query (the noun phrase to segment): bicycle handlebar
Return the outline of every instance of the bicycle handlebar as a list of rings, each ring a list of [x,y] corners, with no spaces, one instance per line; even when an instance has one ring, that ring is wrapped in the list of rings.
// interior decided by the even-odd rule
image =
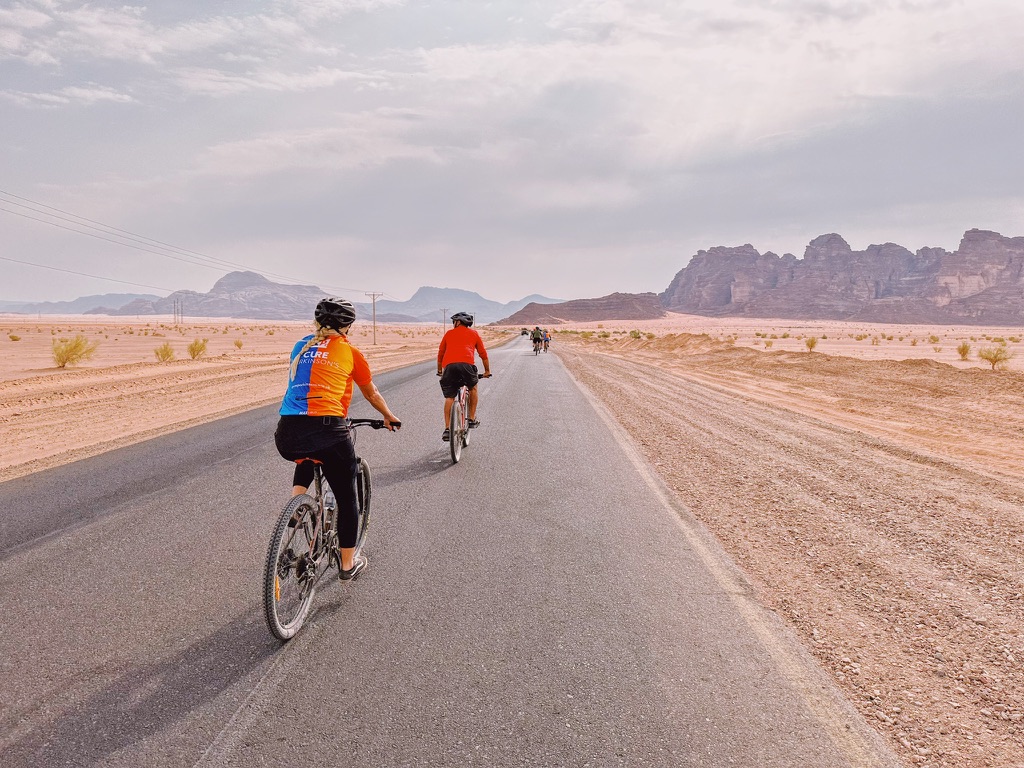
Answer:
[[[380,419],[356,418],[352,418],[348,420],[350,427],[369,426],[374,429],[381,429],[386,428],[385,420]],[[401,427],[401,421],[395,421],[391,424],[397,429]]]

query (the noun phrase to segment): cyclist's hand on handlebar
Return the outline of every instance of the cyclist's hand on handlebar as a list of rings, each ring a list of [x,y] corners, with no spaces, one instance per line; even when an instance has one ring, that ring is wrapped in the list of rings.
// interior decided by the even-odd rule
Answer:
[[[385,419],[385,427],[390,431],[397,431],[401,428],[402,422],[396,419]]]

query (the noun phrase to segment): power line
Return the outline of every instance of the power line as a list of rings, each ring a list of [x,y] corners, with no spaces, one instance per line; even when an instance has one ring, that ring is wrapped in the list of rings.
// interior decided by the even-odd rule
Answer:
[[[308,279],[300,279],[267,271],[257,270],[247,265],[240,264],[169,244],[97,221],[21,196],[0,189],[0,194],[32,204],[26,205],[10,200],[0,199],[0,203],[17,206],[41,215],[64,221],[75,226],[66,226],[53,221],[0,207],[0,211],[136,250],[223,272],[230,268],[251,271],[268,278],[273,277],[302,285],[310,283]],[[22,261],[20,263],[63,271],[115,282],[128,282],[81,273]],[[328,285],[325,287],[333,292],[348,293],[367,293],[361,289]],[[64,215],[59,216],[30,206],[48,209]],[[103,234],[85,231],[74,227],[85,227]]]
[[[130,285],[138,287],[149,288],[162,291],[173,292],[173,289],[132,282],[113,278],[103,277],[82,272],[56,267],[0,256],[0,259],[7,261],[66,273]]]

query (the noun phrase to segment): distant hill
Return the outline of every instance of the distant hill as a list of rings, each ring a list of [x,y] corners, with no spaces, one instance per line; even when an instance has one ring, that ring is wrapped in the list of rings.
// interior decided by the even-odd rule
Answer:
[[[556,304],[545,304],[531,303],[512,315],[498,321],[497,325],[540,326],[555,325],[567,322],[587,322],[605,320],[634,320],[657,319],[667,314],[655,293],[630,294],[626,293],[614,293],[597,299],[579,299]]]
[[[490,323],[518,310],[532,302],[543,304],[558,304],[561,300],[533,295],[517,301],[502,303],[486,299],[477,293],[459,289],[428,287],[420,287],[408,301],[378,300],[376,306],[378,320],[384,314],[400,315],[418,322],[442,322],[442,313],[448,316],[457,311],[464,311],[474,315],[477,324]],[[356,304],[361,316],[368,316],[372,308],[370,304]]]
[[[160,297],[149,294],[104,294],[85,296],[69,301],[47,302],[23,302],[6,301],[0,302],[0,311],[5,312],[29,314],[86,314],[103,307],[112,308],[119,308],[135,300],[155,300]]]
[[[275,283],[255,272],[231,272],[216,282],[209,292],[177,291],[166,297],[139,296],[115,306],[113,302],[91,307],[81,312],[130,316],[169,315],[181,310],[186,316],[211,317],[227,317],[275,320],[305,320],[311,318],[313,308],[319,300],[330,293],[314,285],[297,286]],[[448,288],[422,287],[407,301],[377,300],[376,315],[378,322],[439,322],[456,311],[466,311],[475,315],[478,323],[488,323],[517,310],[531,301],[555,303],[559,300],[535,296],[507,303],[488,300],[473,292]],[[373,314],[373,304],[355,302],[359,320],[369,320]]]

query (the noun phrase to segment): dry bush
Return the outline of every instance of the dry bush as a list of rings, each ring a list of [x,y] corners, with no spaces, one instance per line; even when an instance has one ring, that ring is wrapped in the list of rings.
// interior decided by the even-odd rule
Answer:
[[[14,334],[9,334],[9,339],[14,342],[19,341],[21,340],[21,336]]]
[[[154,351],[156,357],[159,362],[168,362],[174,360],[175,354],[172,347],[168,341],[163,344],[155,348]]]
[[[191,359],[195,360],[205,356],[207,349],[208,339],[196,339],[190,343],[187,349]]]
[[[991,364],[993,372],[998,368],[1005,367],[1006,362],[1013,357],[1013,353],[1005,346],[1000,345],[992,347],[984,347],[977,352],[979,358]]]
[[[234,342],[234,346],[239,350],[243,347],[243,343],[241,339],[236,339]]]
[[[95,353],[99,345],[98,341],[90,343],[84,335],[78,334],[72,339],[54,339],[52,343],[52,351],[53,359],[57,367],[61,368],[91,359]]]
[[[765,348],[771,348],[773,344],[773,340],[765,340],[764,343]]]
[[[966,341],[962,341],[956,348],[961,360],[963,361],[967,361],[971,350],[971,345]]]
[[[805,339],[805,344],[807,348],[808,352],[812,352],[817,345],[818,341],[817,337],[813,336]]]

